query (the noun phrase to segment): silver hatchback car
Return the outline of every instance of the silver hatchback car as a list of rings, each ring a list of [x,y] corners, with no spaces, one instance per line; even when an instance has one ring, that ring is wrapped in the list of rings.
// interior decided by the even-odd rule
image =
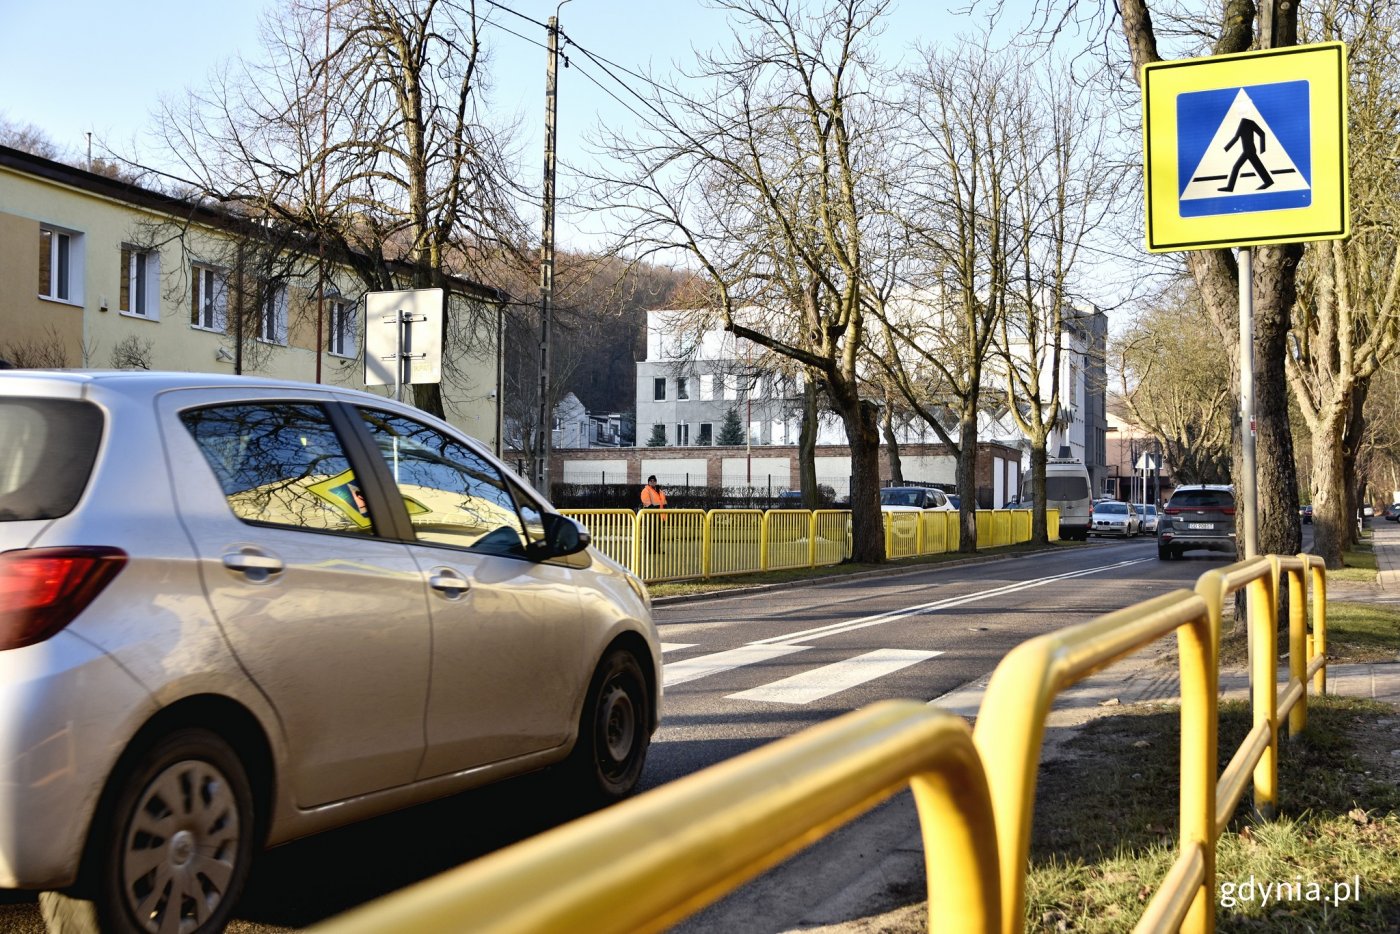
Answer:
[[[226,925],[256,849],[548,766],[557,766],[566,789],[602,802],[629,794],[637,782],[660,714],[661,652],[644,584],[595,549],[579,525],[555,513],[475,442],[420,411],[365,393],[297,383],[195,374],[14,371],[0,372],[0,888],[37,889],[49,925],[64,930],[211,932]]]

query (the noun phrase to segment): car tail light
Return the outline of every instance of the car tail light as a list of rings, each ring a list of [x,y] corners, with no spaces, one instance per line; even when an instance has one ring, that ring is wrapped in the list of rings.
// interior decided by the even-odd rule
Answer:
[[[1220,510],[1223,514],[1231,516],[1235,515],[1235,507],[1231,506],[1232,507],[1221,507]]]
[[[1181,510],[1179,507],[1169,507],[1171,506],[1165,508],[1164,512],[1168,515],[1176,515],[1180,514]]]
[[[126,563],[127,554],[119,549],[107,547],[61,547],[0,552],[0,650],[18,648],[44,641],[63,629],[105,588]]]

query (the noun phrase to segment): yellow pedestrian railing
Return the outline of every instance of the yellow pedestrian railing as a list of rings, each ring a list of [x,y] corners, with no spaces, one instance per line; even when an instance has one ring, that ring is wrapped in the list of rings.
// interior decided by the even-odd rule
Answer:
[[[586,525],[597,548],[650,583],[838,564],[851,556],[850,512],[846,510],[690,510],[564,509],[561,513]],[[959,514],[955,511],[882,512],[887,558],[898,559],[956,551],[959,543]],[[977,547],[987,549],[1031,540],[1030,512],[1019,510],[977,510]],[[1048,510],[1050,539],[1058,540],[1058,511]]]
[[[1181,696],[1179,853],[1135,928],[1139,931],[1214,930],[1215,848],[1252,768],[1256,803],[1265,817],[1275,801],[1277,734],[1284,717],[1293,732],[1305,728],[1308,679],[1320,693],[1325,687],[1326,589],[1324,564],[1314,556],[1251,558],[1201,576],[1194,591],[1175,591],[1020,644],[996,666],[972,732],[961,719],[914,701],[883,701],[757,749],[369,904],[316,928],[324,934],[605,932],[662,931],[909,785],[915,796],[925,852],[930,930],[1019,933],[1025,929],[1024,900],[1035,787],[1047,718],[1056,694],[1165,636],[1177,635]],[[1247,590],[1256,725],[1222,775],[1217,775],[1219,644],[1225,600]],[[1278,596],[1285,577],[1289,595],[1289,678],[1282,699],[1277,693]]]

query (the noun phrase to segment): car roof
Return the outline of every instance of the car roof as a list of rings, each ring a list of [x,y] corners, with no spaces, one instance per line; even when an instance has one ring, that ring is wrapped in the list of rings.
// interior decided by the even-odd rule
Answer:
[[[1184,491],[1207,490],[1229,491],[1233,492],[1233,484],[1186,484],[1177,486],[1173,492],[1173,496],[1177,492]]]
[[[0,392],[15,391],[31,392],[38,388],[45,388],[58,394],[76,397],[98,387],[123,394],[152,395],[168,390],[194,388],[274,389],[300,393],[318,391],[354,394],[383,403],[386,398],[345,386],[323,383],[316,383],[268,377],[199,372],[171,371],[70,369],[0,369]]]

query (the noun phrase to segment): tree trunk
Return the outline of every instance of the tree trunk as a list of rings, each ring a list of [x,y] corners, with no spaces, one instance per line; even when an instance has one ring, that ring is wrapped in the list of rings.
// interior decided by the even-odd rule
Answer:
[[[966,408],[961,412],[958,452],[957,482],[961,505],[960,518],[959,551],[967,553],[976,552],[976,511],[978,507],[976,477],[977,453],[977,411],[973,408]]]
[[[1043,437],[1038,439],[1033,439],[1030,454],[1031,462],[1032,484],[1031,492],[1034,504],[1032,516],[1032,541],[1039,544],[1048,543],[1048,527],[1045,492],[1046,484],[1046,466],[1048,458],[1046,447],[1046,441]],[[1024,498],[1026,491],[1022,490],[1020,494]]]
[[[1299,243],[1282,246],[1256,248],[1254,285],[1255,297],[1255,392],[1258,433],[1256,456],[1258,503],[1258,545],[1260,554],[1292,555],[1302,551],[1301,521],[1298,512],[1298,482],[1293,449],[1285,361],[1291,310],[1296,297],[1296,270],[1303,248]]]
[[[815,451],[818,426],[817,394],[815,382],[810,376],[804,380],[803,395],[803,414],[798,442],[799,483],[804,507],[810,509],[820,508],[822,504],[816,478],[815,459]]]
[[[1342,467],[1338,486],[1345,504],[1346,514],[1344,548],[1348,548],[1360,542],[1360,525],[1363,503],[1361,494],[1364,483],[1360,466],[1365,427],[1363,414],[1365,401],[1369,391],[1369,380],[1358,379],[1354,385],[1346,415],[1347,424],[1340,434],[1342,441],[1341,447]]]
[[[1351,526],[1347,490],[1351,486],[1343,479],[1346,475],[1344,450],[1333,441],[1339,434],[1335,423],[1343,417],[1340,412],[1328,411],[1319,418],[1311,446],[1313,462],[1311,487],[1313,511],[1313,552],[1325,561],[1328,568],[1335,569],[1342,567],[1342,554],[1351,541]]]
[[[868,401],[859,399],[853,386],[845,399],[838,399],[850,448],[852,470],[850,496],[853,528],[852,560],[861,563],[882,563],[886,560],[883,523],[879,500],[879,431],[877,407]]]
[[[897,438],[894,431],[893,418],[890,395],[886,393],[885,404],[881,411],[881,425],[886,447],[887,456],[890,467],[891,485],[902,486],[904,482]]]

